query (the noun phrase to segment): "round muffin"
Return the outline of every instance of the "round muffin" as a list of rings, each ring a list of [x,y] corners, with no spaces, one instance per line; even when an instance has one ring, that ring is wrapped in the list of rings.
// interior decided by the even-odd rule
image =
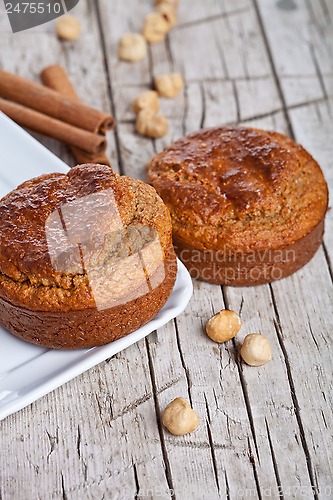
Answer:
[[[167,208],[152,187],[140,181],[116,174],[107,166],[88,164],[73,168],[67,175],[59,173],[44,175],[26,182],[0,200],[0,324],[17,336],[27,341],[50,348],[71,349],[102,345],[120,338],[135,330],[153,318],[166,302],[173,288],[177,271],[176,258],[172,244],[171,219]]]
[[[212,283],[239,286],[263,284],[288,276],[306,264],[313,257],[321,242],[324,229],[324,219],[328,203],[328,190],[320,167],[307,151],[288,137],[279,133],[241,127],[220,127],[200,131],[183,138],[153,157],[148,172],[148,182],[153,185],[170,210],[173,224],[173,239],[177,254],[184,263],[193,277]]]

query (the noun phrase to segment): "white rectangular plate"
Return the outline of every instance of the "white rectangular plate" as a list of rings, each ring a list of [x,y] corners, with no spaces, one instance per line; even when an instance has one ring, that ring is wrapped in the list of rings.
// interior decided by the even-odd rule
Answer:
[[[143,338],[153,331],[161,327],[181,313],[188,303],[192,294],[192,280],[182,263],[178,261],[178,273],[176,283],[172,293],[166,304],[153,320],[136,331],[121,339],[104,346],[73,351],[51,350],[24,342],[0,327],[0,420],[24,407],[85,371]],[[45,173],[60,172],[67,172],[69,167],[17,125],[0,112],[0,198],[25,180]]]

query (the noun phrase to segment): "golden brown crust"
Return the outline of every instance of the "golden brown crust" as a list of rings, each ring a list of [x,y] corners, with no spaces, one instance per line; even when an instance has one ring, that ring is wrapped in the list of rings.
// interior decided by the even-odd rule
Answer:
[[[115,174],[110,167],[90,164],[76,167],[67,174],[51,174],[27,181],[0,201],[0,323],[19,337],[50,347],[71,348],[98,345],[111,341],[131,331],[151,319],[164,304],[172,290],[176,275],[176,261],[171,239],[171,219],[167,209],[153,188],[142,182]],[[123,310],[128,311],[137,318],[125,318]],[[111,327],[102,334],[102,325]],[[78,328],[78,337],[71,328]]]
[[[202,280],[203,255],[206,251],[224,253],[223,264],[212,266],[218,270],[228,262],[226,255],[231,254],[238,266],[240,261],[234,255],[242,254],[242,260],[259,258],[257,265],[261,265],[260,258],[261,252],[270,250],[272,259],[274,251],[286,249],[307,237],[307,255],[312,256],[318,246],[316,229],[324,219],[328,203],[328,189],[320,168],[313,158],[304,149],[289,138],[279,133],[241,127],[222,127],[200,131],[180,139],[167,149],[153,157],[148,172],[148,182],[153,185],[168,207],[172,215],[174,240],[177,249],[190,247],[197,251],[197,265],[193,254],[190,260],[194,276],[198,270]],[[206,281],[233,284],[254,284],[252,279],[229,280],[224,277],[218,279],[218,271],[214,279],[211,275]],[[297,262],[281,264],[284,269],[282,275],[286,276],[298,268],[299,256]],[[258,282],[272,281],[272,276],[269,272],[266,281],[261,277]],[[313,249],[308,246],[312,240]]]
[[[0,272],[16,281],[24,282],[28,279],[36,285],[53,285],[66,287],[66,283],[61,283],[62,275],[54,270],[50,259],[45,230],[45,225],[48,218],[58,207],[73,200],[84,197],[109,188],[114,192],[121,216],[125,225],[129,225],[135,209],[134,197],[124,178],[119,176],[109,168],[107,172],[102,165],[87,164],[73,168],[66,175],[58,173],[45,175],[25,182],[0,200]]]

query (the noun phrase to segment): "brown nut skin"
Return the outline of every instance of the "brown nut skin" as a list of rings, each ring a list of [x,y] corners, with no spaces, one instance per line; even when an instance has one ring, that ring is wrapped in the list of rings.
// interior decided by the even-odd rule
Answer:
[[[70,15],[66,15],[59,18],[56,22],[56,32],[59,38],[66,41],[75,41],[79,36],[81,29],[80,23],[78,19]]]
[[[143,35],[146,40],[150,43],[156,43],[164,40],[166,35],[169,31],[171,26],[167,20],[161,12],[154,12],[147,15],[145,19],[143,31]]]
[[[147,108],[152,110],[156,112],[160,109],[160,105],[158,97],[158,93],[155,91],[149,90],[147,91],[141,92],[135,99],[132,104],[134,112],[138,113],[142,110]]]
[[[214,316],[207,322],[206,327],[206,332],[209,337],[214,341],[220,343],[226,342],[230,340],[236,336],[239,331],[241,327],[241,321],[237,313],[231,310],[222,310]]]
[[[156,11],[161,13],[168,23],[171,29],[173,27],[177,24],[177,17],[176,8],[169,3],[167,2],[161,2],[156,9]]]
[[[168,74],[162,75],[155,77],[154,81],[154,85],[160,96],[170,98],[177,96],[184,87],[184,82],[181,74],[177,73]]]
[[[248,365],[253,366],[260,366],[265,364],[272,359],[272,350],[268,339],[263,335],[255,333],[246,336],[244,340],[243,344],[240,350],[240,354],[242,358]]]
[[[131,62],[135,62],[141,60],[145,58],[147,53],[147,46],[146,42],[144,38],[141,34],[130,33],[126,33],[120,38],[118,50],[118,55],[119,59],[124,61]]]
[[[170,402],[165,409],[162,416],[162,421],[163,425],[167,428],[169,432],[175,435],[184,435],[188,433],[193,432],[198,427],[200,423],[200,419],[196,413],[191,407],[189,403],[185,398],[179,397]]]
[[[147,108],[140,111],[137,116],[136,127],[136,131],[140,134],[148,137],[155,138],[159,138],[163,136],[167,133],[169,127],[167,119],[163,116],[155,113],[152,109]]]

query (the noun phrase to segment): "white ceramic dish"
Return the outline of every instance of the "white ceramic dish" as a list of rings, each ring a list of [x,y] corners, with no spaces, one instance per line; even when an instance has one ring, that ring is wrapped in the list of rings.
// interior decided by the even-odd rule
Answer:
[[[0,420],[24,407],[78,375],[136,342],[177,316],[184,310],[189,301],[192,294],[192,280],[182,263],[178,262],[178,275],[174,289],[167,303],[154,319],[138,330],[122,339],[101,347],[71,351],[50,350],[24,342],[0,327]],[[0,112],[0,198],[25,180],[45,173],[60,172],[67,172],[68,168],[63,162],[22,129]]]

